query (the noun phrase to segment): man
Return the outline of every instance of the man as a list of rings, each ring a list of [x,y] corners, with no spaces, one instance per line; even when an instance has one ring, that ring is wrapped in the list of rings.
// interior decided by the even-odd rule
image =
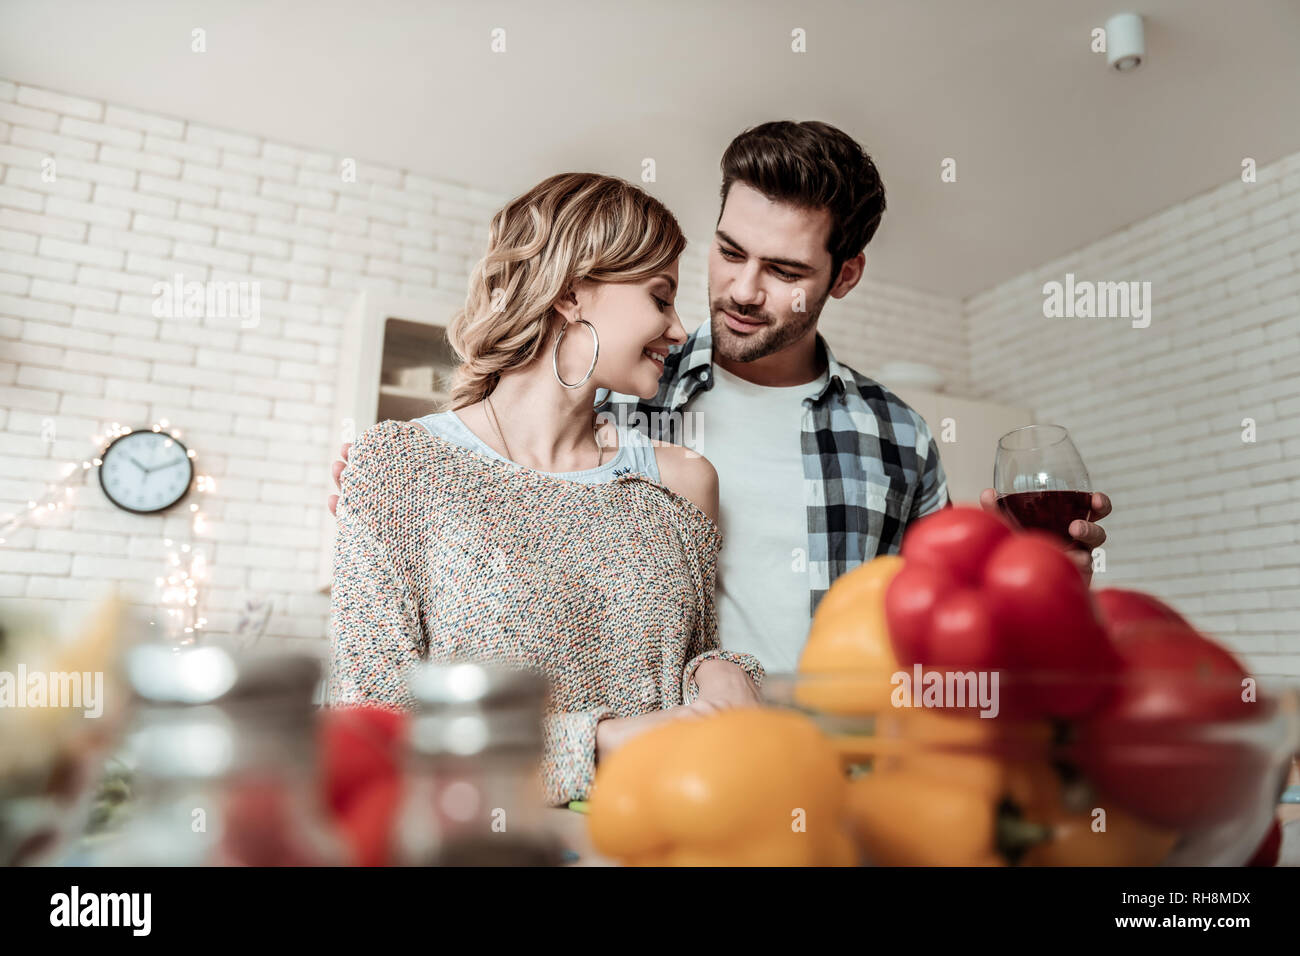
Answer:
[[[863,250],[876,231],[886,206],[883,185],[872,160],[850,136],[823,122],[772,122],[741,133],[722,156],[722,205],[708,261],[710,318],[668,359],[654,400],[612,395],[611,413],[654,437],[689,445],[712,461],[719,475],[720,522],[724,537],[716,593],[721,641],[726,648],[754,653],[768,671],[794,671],[816,606],[836,577],[877,555],[897,552],[908,524],[950,503],[936,443],[922,418],[886,388],[837,361],[816,328],[828,297],[842,298],[860,282],[865,262]],[[1075,522],[1072,533],[1089,551],[1106,540],[1104,531],[1093,522]],[[1099,494],[1092,503],[1098,518],[1109,512],[1109,501]],[[997,496],[989,488],[981,500],[992,511]]]
[[[719,476],[720,524],[724,538],[716,589],[720,641],[726,649],[754,653],[768,672],[794,671],[819,600],[840,575],[880,554],[897,553],[907,525],[950,503],[936,443],[922,418],[888,389],[837,361],[816,327],[827,298],[847,296],[863,276],[865,248],[877,230],[886,206],[883,184],[870,156],[845,132],[822,122],[761,124],[735,138],[722,157],[722,205],[707,263],[710,319],[667,356],[658,394],[651,401],[613,393],[601,411],[658,439],[689,445],[712,462]],[[1089,552],[1106,538],[1095,522],[1075,521],[1070,532]],[[1111,511],[1106,495],[1093,495],[1093,514],[1099,518]],[[996,494],[987,488],[980,503],[994,511]],[[1086,574],[1088,553],[1074,553]],[[749,696],[747,688],[736,686],[737,701]]]

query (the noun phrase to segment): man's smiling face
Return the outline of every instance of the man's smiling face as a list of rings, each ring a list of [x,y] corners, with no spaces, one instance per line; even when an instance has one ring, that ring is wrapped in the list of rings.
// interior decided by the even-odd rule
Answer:
[[[813,333],[832,284],[831,257],[826,247],[832,219],[828,209],[808,209],[773,201],[744,182],[736,181],[731,185],[709,254],[709,301],[714,351],[725,360],[745,363],[773,354]]]

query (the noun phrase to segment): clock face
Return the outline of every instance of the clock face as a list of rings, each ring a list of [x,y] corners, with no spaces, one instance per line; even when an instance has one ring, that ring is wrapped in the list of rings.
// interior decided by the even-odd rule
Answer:
[[[100,484],[107,498],[120,508],[137,513],[151,513],[166,510],[186,496],[193,478],[193,464],[184,445],[164,432],[140,431],[124,435],[113,441],[103,454],[99,474]]]

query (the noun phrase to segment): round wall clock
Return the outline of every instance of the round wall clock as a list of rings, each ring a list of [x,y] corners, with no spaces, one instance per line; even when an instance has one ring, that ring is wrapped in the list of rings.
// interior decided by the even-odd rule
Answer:
[[[165,511],[183,499],[188,492],[194,477],[194,467],[186,447],[177,439],[164,432],[145,430],[131,432],[116,438],[102,453],[98,479],[106,497],[116,506],[130,512],[144,514]]]

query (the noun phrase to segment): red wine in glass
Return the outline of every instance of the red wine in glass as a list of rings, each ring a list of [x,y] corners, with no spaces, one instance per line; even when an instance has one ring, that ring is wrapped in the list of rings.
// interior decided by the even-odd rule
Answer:
[[[1001,511],[1012,519],[1013,523],[1022,528],[1043,530],[1053,534],[1066,543],[1074,543],[1068,529],[1075,519],[1088,520],[1090,513],[1091,492],[1046,490],[1033,492],[1018,492],[1000,496],[998,502]]]
[[[1057,425],[1032,425],[1010,431],[999,440],[995,464],[994,484],[1000,510],[1019,528],[1045,531],[1063,542],[1084,549],[1069,533],[1070,524],[1076,519],[1089,520],[1092,491],[1086,468],[1066,429]]]

